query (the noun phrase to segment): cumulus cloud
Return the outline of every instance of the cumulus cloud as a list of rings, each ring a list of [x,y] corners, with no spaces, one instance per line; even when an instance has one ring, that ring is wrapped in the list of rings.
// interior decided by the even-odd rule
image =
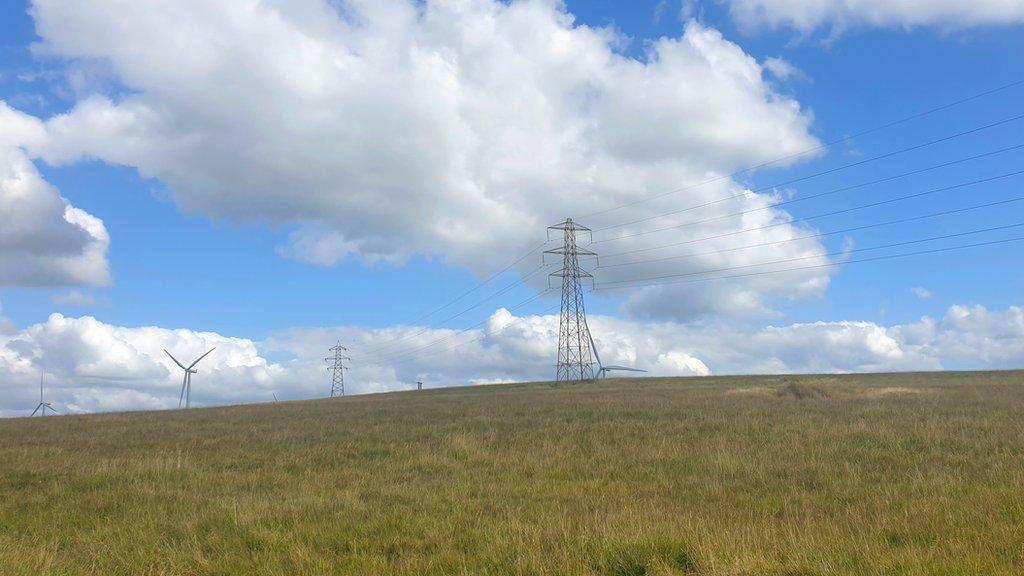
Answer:
[[[350,348],[353,359],[346,385],[350,394],[412,389],[418,380],[430,387],[551,379],[554,369],[558,327],[557,315],[516,315],[499,308],[482,327],[464,332],[406,326],[373,329],[354,327],[289,329],[260,342],[211,333],[148,327],[133,328],[110,325],[88,317],[72,318],[54,314],[45,322],[0,336],[0,415],[24,415],[33,408],[40,370],[46,372],[47,399],[69,412],[175,408],[181,384],[181,370],[161,351],[166,347],[185,363],[214,346],[218,349],[201,363],[192,384],[195,405],[270,401],[275,393],[280,399],[322,397],[330,389],[322,360],[326,349],[341,339]],[[981,306],[952,306],[941,319],[928,318],[895,327],[860,321],[822,322],[747,329],[724,323],[646,323],[595,315],[589,322],[603,363],[647,368],[651,375],[685,375],[878,371],[1015,368],[1024,364],[1024,309],[1014,307],[993,312]]]
[[[5,102],[0,101],[0,223],[0,285],[36,286],[101,285],[110,282],[106,255],[110,239],[101,220],[70,204],[54,187],[44,180],[23,148],[40,142],[46,135],[40,120],[11,109]]]
[[[901,27],[932,26],[948,29],[959,29],[982,25],[1004,25],[1024,23],[1024,3],[1014,0],[815,0],[719,0],[729,6],[730,11],[740,24],[749,28],[788,26],[804,32],[810,32],[824,25],[832,25],[836,30],[855,26]]]
[[[639,59],[622,54],[623,38],[613,30],[579,25],[561,2],[550,0],[388,0],[298,1],[196,0],[174,3],[103,0],[33,0],[40,53],[74,63],[76,71],[98,68],[115,83],[82,97],[71,110],[46,120],[46,135],[30,149],[50,163],[64,164],[90,158],[133,167],[166,183],[182,210],[215,219],[263,222],[293,230],[280,253],[326,266],[351,257],[399,264],[413,254],[425,254],[485,275],[538,242],[547,225],[730,173],[737,168],[814,148],[819,142],[809,133],[812,118],[795,100],[773,91],[760,64],[716,30],[691,21],[679,37],[654,40]],[[815,295],[827,284],[828,271],[817,269],[775,283],[758,278],[735,279],[722,298],[695,313],[730,307],[738,297],[752,310],[769,310],[773,299]],[[743,193],[741,186],[728,178],[672,197],[676,207],[736,195],[736,200],[603,234],[610,239],[650,225],[669,226],[772,204],[771,196]],[[771,209],[685,229],[606,244],[604,248],[622,250],[788,219],[784,212]],[[686,272],[768,258],[774,251],[799,256],[823,250],[811,241],[705,256],[658,266]],[[584,224],[605,225],[649,215],[665,204],[636,205]],[[603,270],[601,280],[639,277],[646,268]],[[788,224],[773,230],[773,238],[793,238],[798,229]],[[764,239],[753,233],[743,241]]]
[[[162,351],[168,349],[184,362],[196,358],[214,345],[218,350],[200,364],[193,383],[193,398],[200,404],[267,400],[283,379],[285,365],[270,363],[260,355],[252,341],[210,333],[148,327],[128,328],[107,324],[90,317],[73,318],[54,313],[46,321],[0,338],[0,377],[3,399],[0,408],[10,416],[33,399],[41,370],[46,376],[48,398],[70,413],[109,410],[170,408],[177,405],[182,371]],[[299,368],[290,373],[289,388],[294,394],[307,394],[313,391],[302,382],[312,380],[313,374]]]

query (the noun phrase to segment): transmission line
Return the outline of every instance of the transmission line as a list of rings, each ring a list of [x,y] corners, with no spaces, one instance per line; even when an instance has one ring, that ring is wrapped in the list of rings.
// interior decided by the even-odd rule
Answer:
[[[1024,174],[1024,169],[994,176],[902,196],[801,218],[800,221],[806,221],[828,216],[836,215],[920,197],[1012,177],[1017,175]],[[667,247],[671,247],[753,231],[766,229],[778,226],[793,224],[790,220],[752,228],[735,231],[653,247],[637,249],[608,255],[609,256],[640,252]],[[760,211],[771,209],[779,204],[771,206],[765,206],[721,216],[674,226],[606,240],[595,240],[594,243],[625,239],[646,234],[668,230],[679,229]],[[821,194],[828,194],[836,191],[831,191]]]
[[[485,279],[479,282],[453,299],[413,320],[410,324],[414,325],[445,309],[480,289],[494,280],[543,248],[547,244],[547,240],[537,245]],[[409,334],[391,341],[379,342],[369,349],[371,353],[388,347],[392,344],[397,343],[409,337]],[[440,323],[442,324],[462,314],[459,314]],[[490,298],[494,298],[493,294]]]
[[[904,149],[900,151],[867,159],[818,173],[758,188],[697,205],[598,229],[600,231],[645,222],[694,210],[730,200],[749,197],[750,194],[771,190],[784,186],[860,165],[949,139],[949,137],[926,144]],[[1024,144],[1018,144],[968,157],[956,159],[931,166],[853,186],[777,203],[771,207],[777,207],[865,186],[893,180],[991,156],[1023,148]],[[1024,119],[1024,115],[1020,115],[1015,119]],[[605,242],[610,240],[606,239],[597,242]],[[961,136],[967,133],[962,133],[956,136]]]
[[[425,333],[433,328],[439,327],[477,308],[487,302],[512,290],[521,285],[525,285],[525,282],[535,276],[550,265],[543,264],[526,274],[521,280],[512,282],[495,292],[487,296],[468,307],[439,321],[423,327],[417,332],[403,335],[389,341],[377,344],[368,348],[366,353],[371,356],[375,356],[394,348],[395,345]]]
[[[613,286],[606,288],[600,283],[595,287],[595,291],[608,291],[640,287],[650,287],[664,285],[684,284],[708,281],[741,278],[783,273],[787,272],[834,267],[849,264],[861,263],[894,259],[947,252],[978,247],[982,247],[1024,241],[1024,236],[1010,238],[955,246],[953,246],[891,255],[887,255],[819,264],[778,270],[762,271],[715,277],[697,278],[652,283],[635,286]]]
[[[1024,222],[982,229],[893,243],[871,247],[857,248],[835,252],[782,259],[773,261],[733,266],[715,269],[672,274],[626,280],[603,282],[600,286],[605,286],[621,284],[630,284],[654,280],[685,277],[727,271],[751,268],[776,264],[782,264],[804,260],[824,258],[898,247],[966,236],[1016,228],[1024,226]]]
[[[440,343],[446,341],[484,325],[489,321],[489,317],[479,322],[463,329],[444,336],[419,347],[409,350],[400,351],[395,354],[386,356],[390,360],[400,360],[415,356],[419,353],[435,346]],[[544,290],[507,309],[511,312],[519,309],[529,304],[547,294],[551,290]]]
[[[860,131],[799,152],[787,155],[759,164],[738,170],[729,174],[719,176],[669,191],[584,215],[583,218],[589,218],[648,202],[716,182],[737,177],[742,174],[772,165],[825,150],[835,145],[890,128],[984,97],[1024,84],[1024,80],[1019,80],[1006,84],[918,113],[872,128]]]
[[[488,333],[486,332],[477,337],[453,345],[439,350],[442,352],[447,352],[460,347],[483,340],[488,337],[500,334],[514,323],[516,322],[513,320],[496,331]],[[552,312],[560,307],[560,302],[538,312],[538,314],[546,314]]]
[[[596,269],[603,269],[631,265],[697,257],[706,255],[719,254],[748,249],[775,245],[809,239],[820,238],[845,233],[916,221],[1013,203],[1024,201],[1024,195],[1013,198],[965,207],[871,224],[863,225],[780,240],[729,248],[657,258],[600,265]]]

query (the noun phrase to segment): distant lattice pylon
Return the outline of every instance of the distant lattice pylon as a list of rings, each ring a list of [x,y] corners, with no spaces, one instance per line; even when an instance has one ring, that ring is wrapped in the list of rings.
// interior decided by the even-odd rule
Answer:
[[[340,342],[329,350],[334,354],[324,359],[328,364],[328,370],[331,374],[332,378],[331,397],[344,396],[345,394],[344,371],[348,369],[343,363],[352,359],[347,355],[347,348],[343,347]]]
[[[577,244],[577,232],[584,232],[590,235],[590,229],[575,223],[570,217],[563,222],[548,228],[549,239],[552,230],[562,231],[563,235],[563,247],[545,251],[545,254],[562,255],[563,267],[550,275],[554,277],[561,277],[562,293],[558,348],[558,362],[556,372],[556,381],[574,381],[591,380],[595,376],[590,333],[587,323],[581,278],[594,278],[591,274],[580,267],[579,260],[580,256],[590,256],[597,257],[595,253]]]

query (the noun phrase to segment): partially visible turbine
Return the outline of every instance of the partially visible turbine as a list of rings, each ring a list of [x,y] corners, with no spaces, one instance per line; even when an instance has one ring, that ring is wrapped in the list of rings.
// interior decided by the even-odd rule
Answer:
[[[588,334],[590,337],[590,344],[599,368],[597,373],[594,379],[607,378],[607,373],[611,371],[620,371],[639,372],[646,373],[646,370],[628,367],[611,365],[612,366],[606,366],[602,364],[594,341],[588,330]]]
[[[43,373],[41,373],[40,380],[40,401],[36,408],[29,417],[35,416],[38,412],[40,416],[46,416],[46,411],[49,410],[54,414],[58,414],[58,413],[49,402],[45,402],[43,396]]]
[[[195,360],[192,364],[186,367],[169,353],[165,348],[164,351],[178,366],[184,370],[184,374],[183,383],[179,400],[179,409],[184,399],[186,409],[190,407],[191,375],[197,373],[193,368],[204,358],[217,348],[215,346]]]

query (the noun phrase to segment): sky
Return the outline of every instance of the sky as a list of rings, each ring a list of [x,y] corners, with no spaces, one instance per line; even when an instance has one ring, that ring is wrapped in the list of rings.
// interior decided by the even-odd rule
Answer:
[[[177,407],[181,373],[162,349],[189,361],[216,345],[193,379],[194,405],[321,397],[331,390],[323,359],[338,340],[350,348],[349,393],[368,393],[402,389],[552,378],[556,361],[558,289],[546,228],[569,217],[592,229],[594,289],[586,294],[590,325],[603,360],[666,375],[1012,368],[1024,367],[1024,275],[1016,265],[1024,240],[1024,1],[847,2],[778,0],[667,1],[555,0],[209,0],[174,3],[95,0],[0,2],[0,416],[24,416],[36,406],[41,374],[48,400],[64,413]]]

